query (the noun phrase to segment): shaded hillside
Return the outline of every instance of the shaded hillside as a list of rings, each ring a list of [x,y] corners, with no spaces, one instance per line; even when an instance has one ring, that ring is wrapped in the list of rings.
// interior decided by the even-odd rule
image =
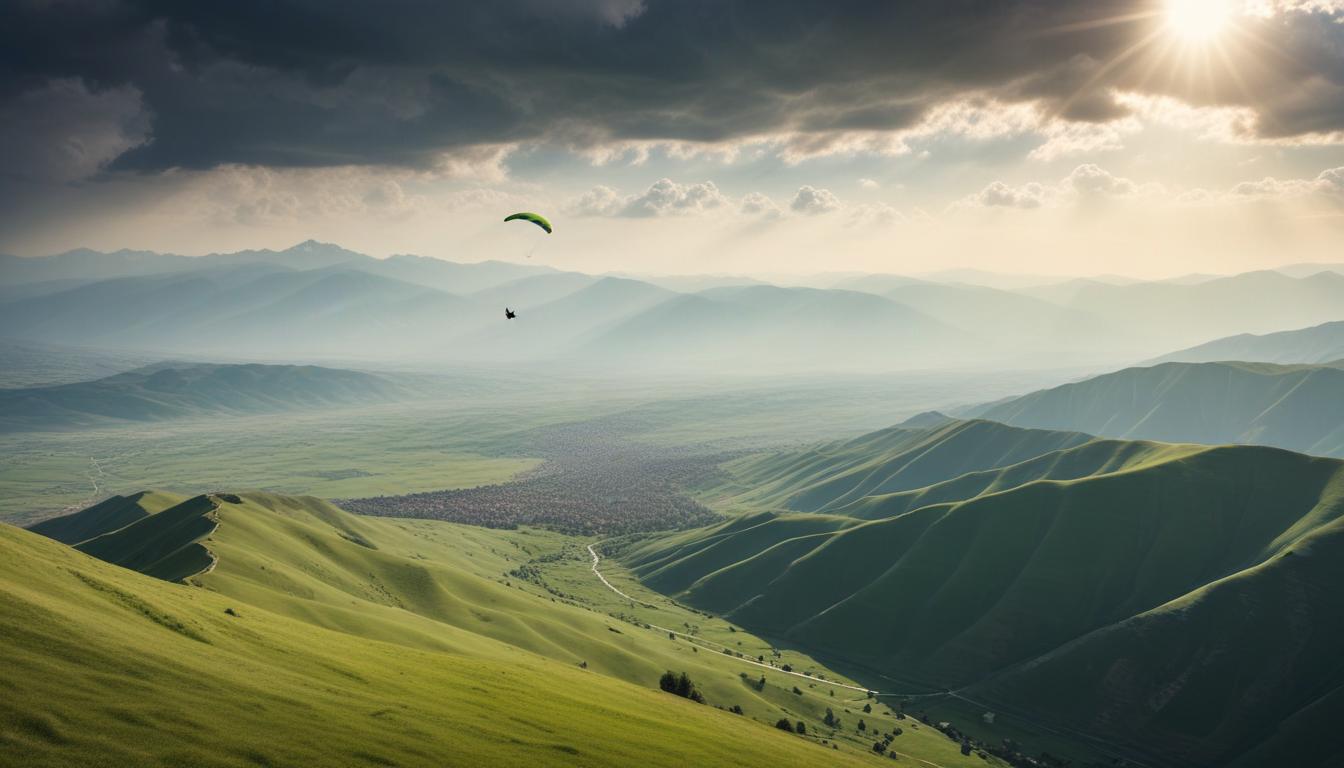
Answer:
[[[849,440],[798,451],[748,456],[723,465],[732,480],[705,493],[719,504],[777,507],[805,511],[833,510],[870,496],[920,488],[976,471],[1007,466],[1053,451],[1080,445],[1093,439],[1090,435],[1014,428],[986,421],[952,421],[935,421],[933,426],[894,427]]]
[[[406,389],[385,376],[353,371],[307,366],[163,363],[93,381],[30,389],[0,390],[0,430],[41,429],[93,424],[108,421],[150,421],[220,414],[254,414],[308,408],[389,402],[407,395]]]
[[[1344,708],[1332,693],[1344,672],[1334,648],[1342,638],[1344,559],[1333,552],[1344,513],[1344,462],[1255,446],[1208,447],[1087,439],[1007,466],[952,476],[927,486],[830,505],[833,514],[760,513],[696,531],[660,535],[628,545],[621,558],[646,584],[758,631],[875,671],[913,691],[954,689],[970,702],[1097,736],[1155,757],[1157,765],[1213,765],[1281,765],[1289,755],[1337,755],[1341,744],[1333,735],[1309,730]],[[777,454],[771,498],[794,504],[816,485],[812,467],[827,454],[820,449],[810,462],[798,454]],[[878,457],[893,431],[868,436]],[[751,462],[729,466],[740,482]]]
[[[1330,366],[1282,366],[1247,363],[1167,363],[1148,368],[1132,368],[969,410],[965,414],[1018,426],[1082,431],[1105,436],[1182,442],[1263,444],[1316,454],[1344,457],[1344,369]]]
[[[1153,362],[1193,362],[1246,361],[1285,364],[1321,364],[1344,360],[1344,321],[1336,321],[1301,329],[1261,335],[1243,334],[1217,340],[1162,356]]]
[[[30,530],[69,545],[74,545],[118,530],[149,516],[181,503],[186,498],[179,495],[161,491],[143,491],[125,496],[116,495],[86,509],[67,515],[46,520],[30,526]]]
[[[859,765],[862,761],[733,714],[525,652],[513,646],[436,623],[431,625],[438,648],[374,640],[350,629],[324,629],[319,622],[249,605],[220,578],[220,592],[170,584],[95,559],[35,534],[0,524],[0,640],[6,660],[0,667],[0,735],[5,763],[40,768],[79,765],[293,765],[505,766],[520,765],[743,765],[743,755],[774,765]],[[599,643],[620,641],[593,616]],[[400,609],[384,608],[385,615],[405,614]]]

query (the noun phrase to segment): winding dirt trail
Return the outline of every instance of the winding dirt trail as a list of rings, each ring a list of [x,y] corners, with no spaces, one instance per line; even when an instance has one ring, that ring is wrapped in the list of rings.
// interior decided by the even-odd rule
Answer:
[[[797,672],[783,670],[778,667],[751,659],[725,654],[733,660],[781,674],[789,675],[840,688],[876,695],[881,695],[874,691],[863,687],[846,684]],[[592,559],[591,570],[606,587],[623,598],[650,608],[658,607],[644,601],[632,597],[610,583],[598,568],[600,560],[593,543],[586,546]],[[653,629],[665,632],[683,638],[692,643],[721,653],[726,650],[733,651],[729,647],[692,635],[669,628],[649,624]]]

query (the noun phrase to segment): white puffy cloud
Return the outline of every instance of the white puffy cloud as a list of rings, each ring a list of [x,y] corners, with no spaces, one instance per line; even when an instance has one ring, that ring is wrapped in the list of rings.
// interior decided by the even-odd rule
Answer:
[[[577,215],[592,216],[608,216],[615,215],[622,207],[623,201],[620,195],[613,189],[604,185],[599,185],[586,192],[570,206],[571,211]]]
[[[729,202],[712,181],[686,185],[676,183],[666,177],[652,184],[645,192],[626,201],[620,211],[620,215],[632,217],[646,217],[704,212],[726,206]]]
[[[1129,179],[1116,176],[1094,164],[1078,165],[1060,184],[1080,196],[1121,196],[1134,194],[1138,189],[1137,185]]]
[[[1323,171],[1313,179],[1289,179],[1281,180],[1270,176],[1257,181],[1247,181],[1236,184],[1229,191],[1229,195],[1235,198],[1248,199],[1284,198],[1319,195],[1344,201],[1344,166]]]
[[[741,199],[740,210],[744,215],[771,218],[776,218],[782,215],[782,211],[772,198],[758,192],[750,192]]]
[[[1159,194],[1163,191],[1159,185],[1140,185],[1127,178],[1117,176],[1094,164],[1083,164],[1074,168],[1067,176],[1055,183],[1030,182],[1016,186],[995,180],[979,192],[965,198],[953,206],[958,208],[997,207],[1031,209],[1060,205],[1087,199],[1130,197]]]
[[[852,226],[868,225],[873,226],[886,226],[904,221],[905,217],[893,207],[885,203],[878,203],[855,205],[848,212],[848,223]]]
[[[870,178],[860,178],[857,183],[861,188],[871,190],[879,188],[880,186],[879,182]]]
[[[704,213],[726,208],[730,205],[730,201],[712,181],[690,184],[683,184],[664,178],[655,182],[640,194],[623,196],[610,187],[599,185],[585,193],[568,208],[577,215],[643,218]]]
[[[1045,204],[1046,190],[1044,186],[1035,182],[1019,186],[1012,186],[1000,181],[994,181],[978,193],[965,199],[962,205],[988,207],[1002,207],[1028,209],[1041,207]]]
[[[829,190],[823,188],[819,189],[808,185],[804,185],[798,189],[790,205],[790,209],[796,212],[812,215],[829,213],[838,210],[841,206],[839,199]]]

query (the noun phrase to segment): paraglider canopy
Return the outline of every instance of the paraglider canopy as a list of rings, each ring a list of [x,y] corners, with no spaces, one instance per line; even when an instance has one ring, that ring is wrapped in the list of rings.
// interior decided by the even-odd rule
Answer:
[[[520,220],[532,222],[544,230],[548,234],[552,233],[552,229],[551,225],[547,219],[539,214],[528,212],[519,212],[506,217],[505,222],[516,220]]]

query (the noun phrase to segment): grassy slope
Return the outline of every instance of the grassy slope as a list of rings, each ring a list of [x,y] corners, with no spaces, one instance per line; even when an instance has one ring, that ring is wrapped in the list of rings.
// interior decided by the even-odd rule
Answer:
[[[846,441],[797,452],[750,456],[724,465],[732,480],[720,487],[708,490],[705,495],[718,505],[774,506],[803,511],[834,510],[869,496],[921,488],[971,472],[1011,465],[1049,452],[1081,445],[1093,438],[1085,434],[1009,428],[988,421],[954,421],[928,428],[891,428]]]
[[[1336,661],[1325,649],[1340,638],[1331,621],[1344,607],[1328,580],[1340,581],[1339,558],[1320,557],[1294,581],[1291,602],[1264,580],[1284,553],[1335,527],[1344,511],[1344,464],[1249,445],[1211,448],[1095,441],[992,472],[976,473],[911,493],[871,498],[843,510],[878,518],[864,524],[825,514],[803,528],[798,515],[762,513],[699,532],[668,535],[630,547],[622,561],[646,582],[764,633],[790,638],[808,649],[865,666],[897,679],[935,687],[958,687],[1004,673],[1003,682],[987,689],[998,706],[1048,714],[1073,728],[1143,741],[1197,762],[1272,738],[1272,725],[1311,705],[1316,695],[1303,689],[1319,670],[1332,675]],[[1205,610],[1195,630],[1181,621],[1190,611],[1162,609],[1173,601],[1203,605],[1202,591],[1225,581],[1255,585],[1240,595],[1258,610],[1236,610],[1237,596]],[[1141,642],[1154,626],[1168,633],[1161,642]],[[1237,701],[1237,707],[1208,708],[1209,701]],[[1208,739],[1197,751],[1189,745],[1197,734]],[[1031,674],[1002,672],[1026,664]],[[1193,720],[1201,701],[1203,722]]]
[[[603,613],[603,607],[625,614],[628,604],[620,600],[596,607],[573,599],[557,600],[531,583],[503,578],[509,571],[559,545],[575,546],[569,538],[547,533],[494,531],[435,522],[360,518],[314,498],[249,493],[201,496],[80,546],[101,556],[171,578],[184,575],[184,555],[205,546],[219,560],[211,572],[188,577],[187,581],[223,596],[240,609],[284,616],[346,635],[430,652],[498,656],[505,645],[562,663],[567,669],[586,661],[590,671],[651,688],[665,669],[688,670],[712,704],[742,706],[748,719],[771,724],[780,717],[805,720],[818,735],[826,706],[837,699],[789,693],[794,681],[779,674],[762,690],[745,684],[740,674],[747,670],[755,681],[761,670]],[[973,764],[942,736],[928,731],[902,739],[903,751],[948,766]],[[869,744],[857,732],[839,735],[847,750],[862,750]],[[649,620],[682,625],[665,614]],[[584,574],[587,585],[599,584],[591,574]],[[703,620],[682,609],[680,617]]]
[[[1074,430],[1120,438],[1215,444],[1232,442],[1262,444],[1322,455],[1344,456],[1344,370],[1330,366],[1280,366],[1262,363],[1167,363],[1148,368],[1132,368],[1028,395],[976,411],[975,415],[1017,426]]]
[[[578,764],[585,765],[667,765],[846,764],[854,759],[735,716],[476,638],[472,656],[426,651],[329,631],[206,591],[163,582],[101,562],[32,533],[0,525],[0,630],[7,661],[0,669],[0,763],[25,766],[458,765]]]
[[[1344,758],[1344,737],[1335,726],[1344,714],[1344,660],[1337,648],[1344,631],[1344,588],[1339,564],[1344,557],[1344,522],[1336,518],[1256,566],[1200,588],[1159,607],[1107,628],[974,688],[971,694],[986,701],[1021,699],[1021,690],[1031,690],[1033,703],[1060,723],[1106,737],[1127,736],[1201,764],[1228,766],[1334,765]]]
[[[185,501],[184,496],[161,491],[143,491],[124,496],[112,496],[93,506],[76,513],[43,521],[31,527],[33,531],[67,544],[73,545],[112,532]]]

